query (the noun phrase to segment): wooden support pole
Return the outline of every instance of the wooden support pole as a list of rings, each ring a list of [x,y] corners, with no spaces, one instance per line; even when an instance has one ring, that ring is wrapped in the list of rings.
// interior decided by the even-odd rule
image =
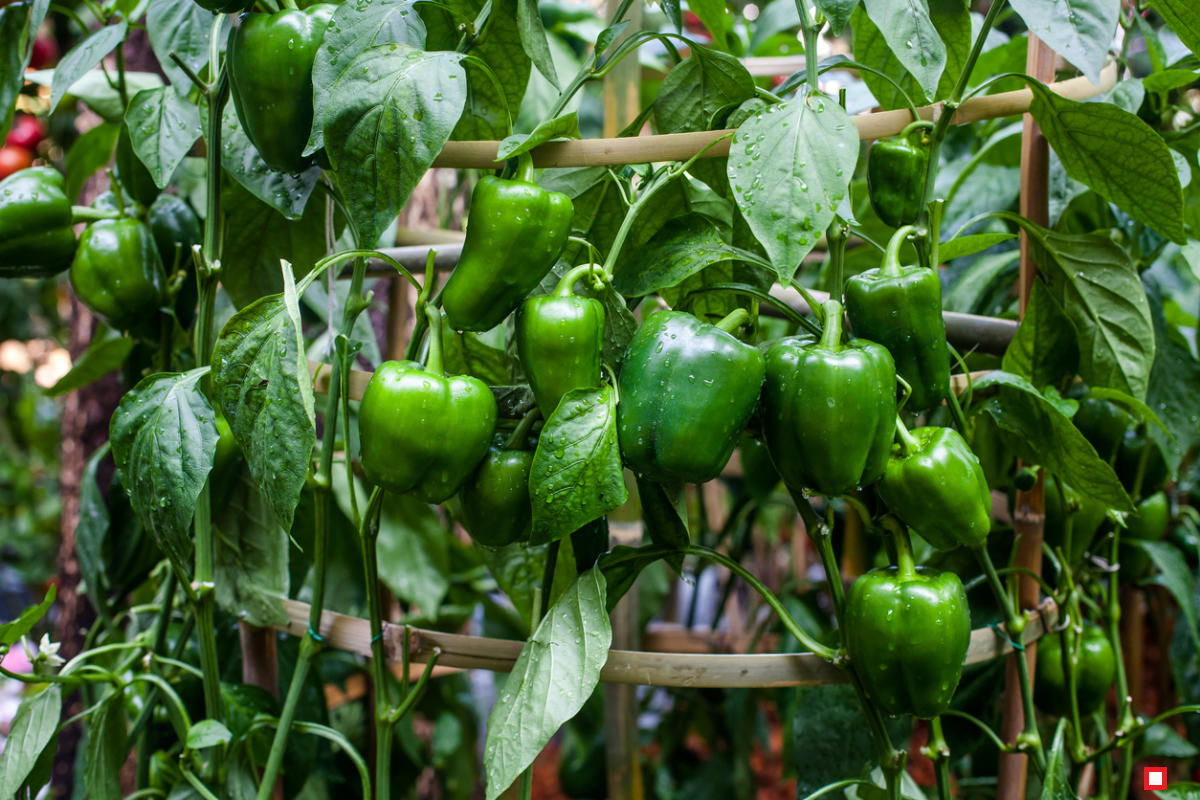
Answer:
[[[1020,214],[1041,226],[1048,225],[1048,178],[1049,152],[1047,142],[1030,115],[1025,115],[1021,157]],[[1014,528],[1019,540],[1016,564],[1041,575],[1044,516],[1044,473],[1040,470],[1035,484],[1029,491],[1018,491],[1014,511]],[[1012,743],[1025,724],[1019,673],[1011,658],[1007,666],[1003,702],[1002,738]],[[1028,759],[1024,754],[1000,754],[998,779],[998,800],[1021,800],[1025,795]],[[1044,83],[1054,78],[1055,54],[1051,48],[1035,36],[1030,35],[1026,72]],[[1024,315],[1037,273],[1027,236],[1022,231],[1018,290],[1020,314]],[[1040,590],[1038,583],[1027,575],[1019,579],[1018,602],[1022,609],[1036,607]],[[1036,644],[1027,648],[1025,654],[1031,680],[1035,679]]]

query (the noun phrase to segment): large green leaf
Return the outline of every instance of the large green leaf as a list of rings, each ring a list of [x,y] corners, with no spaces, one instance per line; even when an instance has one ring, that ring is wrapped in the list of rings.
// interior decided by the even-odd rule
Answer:
[[[537,0],[517,0],[517,22],[523,50],[547,81],[556,88],[560,88],[557,72],[549,46],[546,33],[538,6]]]
[[[617,441],[615,392],[606,385],[599,389],[573,390],[564,397],[543,427],[531,468],[530,480],[533,521],[531,544],[541,544],[559,539],[624,503],[627,497]]]
[[[41,753],[58,729],[62,705],[61,690],[58,684],[51,684],[39,692],[25,697],[19,706],[9,729],[6,746],[0,756],[0,797],[14,797],[33,769]]]
[[[497,799],[533,761],[563,723],[575,716],[598,684],[601,670],[606,662],[612,637],[611,625],[606,608],[606,580],[598,565],[580,576],[543,618],[525,646],[500,691],[499,698],[489,717],[484,752],[488,800]]]
[[[862,0],[861,9],[854,14],[862,13],[869,18],[886,42],[892,55],[915,80],[926,98],[932,99],[936,96],[943,73],[947,67],[947,48],[930,15],[929,0]],[[959,17],[964,16],[966,11],[962,2],[958,0]],[[967,16],[968,34],[969,39],[969,16]],[[879,66],[870,62],[870,66]]]
[[[804,256],[813,249],[844,199],[857,162],[859,143],[856,127],[838,103],[818,94],[773,106],[743,123],[737,130],[731,146],[727,173],[739,210],[766,251],[781,280],[790,281]]]
[[[263,298],[234,315],[223,327],[212,356],[214,395],[243,451],[254,480],[265,495],[283,529],[290,531],[295,508],[306,480],[316,439],[314,397],[306,360],[297,291],[289,267],[283,265],[284,293]]]
[[[51,92],[50,107],[52,112],[76,82],[100,63],[102,59],[125,40],[128,30],[128,23],[122,20],[114,24],[95,30],[63,56],[55,69]]]
[[[214,510],[213,517],[215,598],[221,608],[236,618],[258,626],[268,627],[286,622],[288,618],[281,602],[289,590],[288,532],[281,527],[265,496],[255,483],[247,466],[241,462],[225,485],[214,487]],[[217,496],[217,488],[224,492]]]
[[[214,412],[199,384],[208,368],[201,368],[184,373],[158,373],[145,378],[123,397],[110,422],[110,436],[114,461],[122,483],[128,491],[131,503],[145,527],[181,573],[186,574],[192,555],[190,528],[197,500],[212,467],[218,434]]]
[[[1029,82],[1034,94],[1030,111],[1060,160],[1068,176],[1086,185],[1139,221],[1152,227],[1169,239],[1181,244],[1186,240],[1183,228],[1183,198],[1179,175],[1170,151],[1162,137],[1136,115],[1108,103],[1082,103],[1062,97],[1031,78]]]
[[[1163,16],[1171,30],[1179,36],[1184,45],[1194,53],[1200,52],[1200,7],[1192,0],[1152,0],[1152,6]]]
[[[752,77],[739,60],[731,55],[696,45],[691,52],[691,56],[673,67],[663,81],[653,102],[653,119],[657,133],[670,133],[707,130],[712,127],[714,116],[720,111],[739,104],[755,95],[755,85]]]
[[[1186,452],[1200,440],[1200,393],[1195,390],[1200,384],[1200,364],[1182,337],[1170,331],[1158,300],[1154,299],[1152,309],[1156,350],[1145,400],[1172,435],[1166,436],[1155,426],[1149,426],[1149,435],[1161,449],[1171,473],[1176,473]]]
[[[545,188],[566,194],[573,201],[574,213],[571,224],[571,233],[592,243],[599,251],[601,259],[606,255],[628,209],[610,169],[603,167],[585,167],[565,169],[550,169],[541,174],[540,184]],[[581,263],[587,257],[585,248],[575,243],[568,243],[562,256],[571,264]]]
[[[198,75],[203,74],[208,66],[212,30],[216,15],[191,0],[151,0],[146,13],[146,27],[151,47],[159,64],[169,79],[174,90],[181,95],[188,95],[195,87],[188,75],[171,57],[172,52]],[[221,30],[222,45],[230,28],[230,24],[224,24]]]
[[[127,737],[127,724],[123,694],[122,690],[116,689],[111,691],[92,715],[87,738],[87,756],[83,773],[83,782],[86,795],[90,800],[120,800],[123,796],[121,789],[120,770],[128,754]]]
[[[1058,386],[1063,378],[1074,374],[1078,363],[1078,349],[1073,331],[1054,299],[1048,295],[1048,290],[1043,282],[1035,280],[1024,317],[1019,324],[1016,334],[1006,350],[1002,362],[1002,369],[1023,376],[1036,387]]]
[[[1158,571],[1150,581],[1166,588],[1174,597],[1179,604],[1184,618],[1196,644],[1200,647],[1200,609],[1191,601],[1196,592],[1196,581],[1189,569],[1186,560],[1178,548],[1166,542],[1153,542],[1128,539],[1129,543],[1148,552]]]
[[[638,297],[668,288],[677,287],[689,278],[712,265],[731,260],[738,260],[760,265],[763,261],[756,255],[727,244],[711,222],[696,214],[690,214],[666,224],[652,239],[649,246],[638,251],[638,261],[643,265],[641,269],[619,269],[614,277],[614,287],[627,297]]]
[[[24,0],[0,7],[0,140],[7,135],[14,113],[16,98],[24,85],[24,75],[32,54],[33,37],[29,34],[39,29],[50,5],[49,0]]]
[[[141,91],[133,96],[125,115],[133,148],[138,158],[147,168],[159,189],[166,187],[175,171],[201,134],[199,109],[193,103],[165,86]]]
[[[529,620],[532,614],[533,602],[540,597],[547,558],[549,545],[531,546],[521,543],[498,548],[476,546],[476,551],[495,579],[497,584],[509,599],[522,620]],[[572,584],[576,575],[574,556],[570,539],[564,539],[560,547],[551,596],[548,603],[553,604]]]
[[[931,24],[945,49],[944,67],[931,95],[925,85],[918,80],[897,53],[910,54],[910,48],[904,47],[899,52],[892,49],[890,38],[884,34],[874,17],[860,6],[850,17],[854,38],[856,58],[892,77],[915,102],[947,97],[965,65],[972,41],[971,17],[967,8],[961,0],[924,0],[928,7],[923,21],[919,25]],[[863,71],[862,78],[882,107],[890,109],[908,107],[905,99],[892,83],[872,73]],[[917,5],[922,0],[909,0]]]
[[[1025,227],[1035,260],[1047,281],[1050,293],[1074,328],[1079,352],[1079,373],[1089,385],[1115,388],[1144,400],[1155,351],[1153,330],[1146,293],[1129,255],[1106,236],[1098,234],[1078,235],[1058,233],[1027,223]]]
[[[440,52],[426,53],[401,43],[370,47],[355,58],[333,84],[322,120],[328,156],[339,177],[350,216],[356,220],[363,243],[372,244],[392,221],[443,146],[461,115],[466,92],[466,77],[459,54]]]
[[[222,117],[222,165],[229,175],[252,195],[290,220],[300,219],[304,214],[309,199],[321,174],[320,167],[314,166],[300,173],[282,173],[269,168],[245,132],[233,104],[227,104]],[[272,252],[271,257],[271,274],[275,275],[274,264],[280,257],[289,258],[286,254]],[[262,231],[258,230],[252,235],[261,236]],[[317,220],[315,216],[309,222]]]
[[[1011,0],[1011,6],[1022,18],[1031,31],[1096,83],[1114,37],[1121,5],[1120,0]]]

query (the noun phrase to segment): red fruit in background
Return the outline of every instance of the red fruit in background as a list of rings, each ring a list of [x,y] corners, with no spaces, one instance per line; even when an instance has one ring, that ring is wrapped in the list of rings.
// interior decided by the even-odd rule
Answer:
[[[30,66],[36,69],[48,68],[54,65],[58,59],[59,53],[57,44],[52,36],[46,35],[39,35],[34,42]]]
[[[32,166],[33,154],[27,148],[8,145],[0,149],[0,180],[1,180],[22,169]]]
[[[6,137],[5,144],[22,148],[31,151],[36,150],[37,146],[45,136],[45,129],[43,123],[35,116],[27,114],[17,114],[12,127]]]

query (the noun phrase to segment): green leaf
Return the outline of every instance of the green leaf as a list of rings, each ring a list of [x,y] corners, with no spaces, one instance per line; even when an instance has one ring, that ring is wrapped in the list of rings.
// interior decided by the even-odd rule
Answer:
[[[845,197],[856,165],[859,149],[857,129],[838,103],[823,96],[810,96],[767,108],[766,112],[750,118],[739,127],[732,142],[727,172],[739,209],[783,281],[790,281],[805,255],[813,249]]]
[[[217,341],[212,358],[214,395],[242,449],[254,480],[265,495],[283,529],[290,530],[295,509],[309,469],[316,438],[314,400],[306,359],[296,288],[288,268],[283,267],[284,293],[263,298],[234,315],[225,325]]]
[[[93,32],[63,56],[55,69],[50,102],[51,111],[55,110],[63,98],[76,82],[100,63],[102,59],[124,40],[128,31],[128,23],[122,20],[115,24],[100,28]]]
[[[269,168],[245,132],[237,115],[235,108],[231,102],[225,108],[222,119],[222,165],[234,180],[260,201],[290,220],[302,219],[310,197],[321,174],[320,167],[314,166],[300,173],[281,173]],[[279,257],[287,258],[294,263],[303,259],[290,258],[286,253],[275,251],[270,256],[270,273],[273,278],[276,274],[275,266]],[[261,241],[263,231],[259,229],[249,233]],[[322,254],[324,243],[324,230],[320,231]],[[227,236],[239,236],[237,231],[227,231]],[[324,210],[320,209],[320,218],[324,218]],[[314,214],[310,222],[318,219]],[[271,293],[281,290],[280,286]]]
[[[432,507],[411,496],[388,493],[385,497],[381,515],[378,554],[381,578],[395,595],[433,617],[449,590],[450,559],[446,531]]]
[[[1195,579],[1188,568],[1186,560],[1177,547],[1165,542],[1140,541],[1126,537],[1121,541],[1137,547],[1148,553],[1158,570],[1150,582],[1162,586],[1170,592],[1179,605],[1189,630],[1196,644],[1200,646],[1200,611],[1192,600],[1196,591]]]
[[[42,602],[26,609],[17,619],[0,625],[0,645],[9,646],[17,642],[20,638],[28,633],[45,615],[55,600],[56,594],[56,584],[51,584]]]
[[[309,203],[301,218],[294,221],[287,220],[275,209],[259,200],[237,182],[224,180],[222,190],[222,208],[228,218],[237,220],[239,224],[226,226],[222,258],[222,284],[238,308],[243,308],[262,297],[283,292],[283,281],[279,266],[281,258],[288,261],[296,275],[305,274],[326,252],[324,203]]]
[[[801,24],[798,10],[792,0],[771,0],[760,7],[760,13],[753,23],[750,43],[747,49],[747,55],[758,55],[759,48],[777,34],[798,30]],[[840,31],[831,19],[831,30],[836,35],[840,35]],[[848,10],[846,19],[850,18]],[[845,19],[841,23],[844,28]],[[817,3],[819,8],[823,3]],[[857,5],[857,0],[852,4]]]
[[[570,588],[550,609],[527,642],[499,693],[499,698],[488,719],[483,761],[487,778],[487,800],[496,800],[533,761],[563,723],[575,716],[595,690],[611,644],[612,630],[606,607],[606,580],[598,565],[577,578]]]
[[[1167,23],[1172,32],[1176,33],[1184,45],[1194,53],[1200,52],[1200,8],[1191,0],[1152,0],[1151,4],[1162,16]]]
[[[92,715],[87,737],[86,764],[83,771],[83,781],[86,797],[98,800],[122,800],[120,775],[121,769],[128,754],[127,724],[123,694],[119,689],[110,692]]]
[[[1183,738],[1168,723],[1158,723],[1151,726],[1143,733],[1138,745],[1135,759],[1152,758],[1190,759],[1200,754],[1200,748]],[[1157,797],[1161,797],[1162,793],[1155,793]]]
[[[1196,800],[1200,793],[1200,783],[1186,782],[1181,782],[1172,785],[1165,789],[1156,791],[1152,794],[1159,800]]]
[[[281,601],[289,591],[289,533],[280,527],[269,502],[254,481],[245,463],[238,463],[234,474],[216,486],[214,476],[213,549],[215,599],[222,609],[236,618],[253,625],[268,627],[286,623],[288,618]]]
[[[559,539],[624,503],[627,498],[617,441],[615,396],[612,387],[605,385],[598,389],[573,390],[564,397],[543,427],[531,468],[530,480],[533,520],[531,544],[541,544]]]
[[[797,780],[797,797],[805,797],[831,782],[862,774],[866,765],[873,761],[875,752],[869,726],[853,689],[848,683],[800,687],[794,694],[791,734],[794,745],[791,749]]]
[[[604,166],[565,169],[548,169],[541,174],[540,185],[547,189],[564,193],[573,201],[574,211],[571,224],[571,233],[592,243],[599,251],[601,259],[606,255],[626,213],[627,208],[612,173]],[[568,243],[562,257],[572,264],[581,263],[586,256],[585,248],[575,243]]]
[[[1056,52],[1082,71],[1093,83],[1099,83],[1099,76],[1115,34],[1120,4],[1114,0],[1012,0],[1011,6],[1024,21],[1029,29]]]
[[[1152,301],[1152,316],[1156,349],[1145,402],[1157,415],[1172,436],[1164,436],[1154,427],[1149,428],[1149,436],[1160,447],[1171,474],[1176,474],[1186,452],[1200,440],[1200,393],[1194,389],[1200,385],[1200,363],[1180,336],[1169,329],[1160,305],[1156,296]]]
[[[517,20],[519,33],[523,50],[538,70],[554,88],[560,89],[559,81],[539,9],[537,0],[517,0]]]
[[[24,78],[32,53],[33,37],[30,33],[38,31],[50,5],[49,0],[25,0],[0,7],[0,141],[6,137],[13,118],[16,99],[24,85]]]
[[[125,115],[133,148],[138,158],[148,169],[159,189],[166,187],[175,171],[201,134],[199,109],[187,99],[164,87],[141,91],[133,97]]]
[[[723,50],[729,50],[728,33],[731,26],[731,22],[727,14],[725,0],[690,0],[688,6],[712,35],[715,44]]]
[[[1057,233],[1026,222],[1025,228],[1034,258],[1047,281],[1050,293],[1074,327],[1079,353],[1079,373],[1088,385],[1115,388],[1138,398],[1144,398],[1155,352],[1152,323],[1145,289],[1127,252],[1103,234],[1074,235]]]
[[[645,529],[654,544],[666,547],[679,549],[689,545],[691,541],[687,523],[688,519],[684,484],[666,485],[654,482],[638,474],[636,478],[639,500],[641,505]],[[673,566],[679,567],[681,560]]]
[[[126,106],[117,90],[106,80],[103,72],[97,69],[86,72],[71,88],[68,94],[81,100],[107,122],[118,123],[122,121]],[[127,93],[134,94],[144,89],[155,88],[163,85],[163,79],[155,73],[126,71]],[[26,79],[39,85],[52,86],[55,81],[56,70],[44,70],[28,71],[24,74]]]
[[[1016,234],[1006,233],[984,233],[960,236],[939,245],[938,250],[939,260],[944,263],[955,259],[978,254],[1000,243],[1016,238]]]
[[[182,575],[187,573],[192,555],[190,529],[198,498],[211,470],[218,436],[214,412],[200,386],[200,381],[209,368],[201,368],[184,373],[159,373],[145,378],[123,397],[110,423],[112,451],[118,474],[142,523]]]
[[[1027,378],[1033,386],[1058,386],[1063,378],[1075,374],[1079,359],[1078,349],[1072,329],[1042,281],[1034,281],[1028,306],[1014,337],[1005,352],[1002,363],[1003,370]]]
[[[652,238],[649,246],[638,251],[639,268],[619,269],[614,277],[614,287],[627,297],[639,297],[664,289],[678,286],[685,280],[711,265],[730,260],[739,260],[766,267],[758,256],[725,243],[714,225],[705,218],[694,213],[669,222]]]
[[[40,692],[27,696],[21,701],[10,727],[5,748],[0,757],[0,797],[14,797],[33,769],[40,755],[58,729],[62,706],[60,685],[51,684]]]
[[[514,134],[501,141],[497,154],[497,161],[513,157],[529,151],[535,147],[549,141],[562,138],[577,139],[581,137],[576,111],[565,114],[543,122],[528,134]]]
[[[216,15],[191,0],[151,0],[146,15],[146,26],[150,44],[158,63],[166,74],[176,92],[181,95],[188,95],[195,86],[185,71],[178,66],[170,56],[173,51],[196,75],[203,75],[208,65],[212,30]],[[221,35],[222,46],[231,26],[224,24]]]
[[[521,367],[517,358],[504,350],[492,346],[483,341],[480,335],[469,331],[460,333],[454,332],[444,336],[443,357],[445,368],[448,374],[464,374],[476,377],[493,386],[518,384],[522,376]]]
[[[908,0],[915,3],[924,2],[928,4],[928,18],[945,47],[945,65],[933,95],[911,74],[891,46],[887,37],[864,8],[858,7],[850,17],[855,43],[855,54],[858,59],[894,78],[915,102],[948,97],[958,76],[964,68],[972,40],[971,17],[965,5],[959,0]],[[891,82],[873,73],[863,71],[862,78],[882,107],[890,109],[908,107],[904,97]],[[909,53],[907,46],[902,52]]]
[[[187,733],[186,742],[186,747],[193,750],[206,748],[233,741],[233,736],[229,729],[219,721],[212,719],[205,719],[191,725]]]
[[[825,15],[830,25],[831,32],[836,36],[841,35],[853,12],[859,6],[859,0],[815,0],[815,5],[818,10]],[[776,0],[775,5],[782,3],[793,5],[785,0]]]
[[[1048,752],[1042,789],[1039,796],[1040,800],[1073,800],[1076,796],[1070,783],[1070,768],[1067,760],[1065,737],[1066,718],[1061,718],[1058,723]]]
[[[97,381],[122,366],[136,345],[135,340],[121,335],[119,331],[115,331],[102,325],[89,344],[87,349],[66,374],[61,377],[52,387],[45,391],[49,397],[60,396]]]
[[[1167,69],[1160,72],[1155,72],[1141,80],[1145,91],[1164,94],[1173,90],[1184,87],[1196,82],[1200,77],[1195,71],[1180,69]]]
[[[1139,221],[1152,227],[1168,239],[1181,244],[1186,240],[1183,225],[1183,198],[1179,175],[1170,151],[1162,137],[1137,116],[1109,103],[1082,103],[1059,96],[1039,82],[1029,79],[1034,96],[1029,110],[1060,160],[1068,176],[1086,185]]]
[[[104,495],[101,491],[97,481],[97,473],[100,463],[110,452],[110,445],[106,442],[87,461],[81,479],[79,497],[79,520],[75,530],[76,550],[79,561],[81,575],[87,586],[88,595],[94,607],[99,608],[103,602],[107,584],[106,576],[104,572],[103,545],[110,526],[110,516]]]
[[[488,75],[484,63],[474,59],[464,59],[463,64],[467,77],[467,90],[463,111],[451,134],[451,140],[497,140],[505,137],[510,133],[509,112],[506,108],[501,86]]]
[[[662,134],[712,129],[715,115],[721,111],[737,105],[755,96],[756,89],[753,78],[739,60],[731,55],[699,46],[694,46],[689,57],[673,67],[663,81],[653,102],[652,109],[655,130]]]
[[[1039,464],[1079,491],[1119,511],[1132,511],[1133,506],[1111,466],[1101,459],[1091,445],[1060,410],[1024,378],[1002,371],[993,371],[974,383],[974,390],[979,393],[995,387],[996,393],[983,403],[983,408],[995,421],[1006,446],[1020,458],[1030,463]]]
[[[1097,399],[1110,401],[1130,412],[1138,422],[1154,427],[1166,437],[1171,437],[1170,433],[1154,411],[1145,403],[1123,392],[1117,390],[1099,387],[1089,388],[1088,397]]]
[[[927,99],[933,99],[937,96],[940,80],[947,67],[947,48],[930,15],[930,7],[927,0],[862,0],[861,9],[879,31],[893,56],[916,81]],[[954,4],[961,10],[960,16],[966,16],[969,37],[969,16],[960,0]]]
[[[493,548],[476,545],[475,550],[495,579],[498,586],[512,602],[515,610],[523,621],[531,618],[535,594],[541,591],[549,545],[530,546],[522,543],[499,548]],[[576,573],[570,539],[564,539],[560,549],[553,582],[551,604],[573,583]]]
[[[330,99],[330,88],[355,58],[364,51],[377,45],[399,43],[418,48],[424,47],[426,38],[425,25],[416,10],[414,0],[371,0],[367,2],[342,3],[336,7],[314,61],[312,73],[314,109],[314,121],[309,141],[304,152],[309,155],[324,146],[324,135],[322,125],[324,110]]]
[[[466,75],[459,55],[445,52],[426,53],[400,43],[371,47],[357,56],[333,84],[323,118],[327,152],[334,168],[339,172],[349,214],[358,222],[362,242],[373,243],[393,220],[450,135],[462,111],[466,90]]]
[[[103,122],[82,134],[71,146],[67,153],[66,162],[67,185],[66,190],[68,198],[75,201],[87,180],[100,170],[107,166],[112,159],[120,127],[114,123]]]
[[[495,73],[503,89],[507,107],[512,117],[516,117],[529,82],[532,65],[524,50],[518,22],[518,0],[492,0],[492,10],[484,34],[470,51],[472,56],[482,59]],[[458,24],[472,25],[487,0],[446,0]]]

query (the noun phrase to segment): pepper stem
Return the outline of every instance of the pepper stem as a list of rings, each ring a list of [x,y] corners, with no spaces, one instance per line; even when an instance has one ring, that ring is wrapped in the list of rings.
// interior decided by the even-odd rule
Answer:
[[[442,326],[442,313],[428,304],[425,309],[425,314],[429,324],[429,348],[425,371],[433,375],[444,376]]]
[[[822,304],[824,315],[824,327],[819,345],[823,349],[836,351],[841,349],[842,323],[843,308],[840,302],[831,298]]]
[[[533,425],[539,414],[538,409],[535,407],[524,416],[505,443],[503,450],[523,450],[523,445],[528,437]]]
[[[919,442],[906,427],[898,414],[896,420],[896,432],[899,439],[901,454],[906,457],[913,451],[919,449]]]
[[[910,123],[899,133],[897,138],[905,139],[907,140],[911,133],[918,129],[924,128],[932,130],[935,126],[933,122],[929,120],[920,119]]]
[[[892,527],[893,539],[896,552],[896,567],[900,577],[910,577],[916,574],[915,560],[913,555],[911,543],[906,526],[898,522]]]
[[[554,295],[560,297],[567,297],[572,296],[574,285],[585,276],[594,273],[601,275],[601,280],[607,279],[607,273],[605,273],[593,264],[589,263],[590,264],[580,265],[571,269],[563,275],[556,287]]]
[[[716,324],[715,327],[730,334],[748,321],[750,317],[748,310],[744,308],[737,308],[732,311]]]
[[[895,276],[900,274],[899,252],[909,234],[915,230],[914,225],[905,225],[896,230],[890,239],[886,248],[883,262],[881,266],[881,271],[884,275]]]
[[[527,151],[518,155],[518,160],[517,169],[513,179],[528,183],[535,183],[535,169],[531,153]]]

